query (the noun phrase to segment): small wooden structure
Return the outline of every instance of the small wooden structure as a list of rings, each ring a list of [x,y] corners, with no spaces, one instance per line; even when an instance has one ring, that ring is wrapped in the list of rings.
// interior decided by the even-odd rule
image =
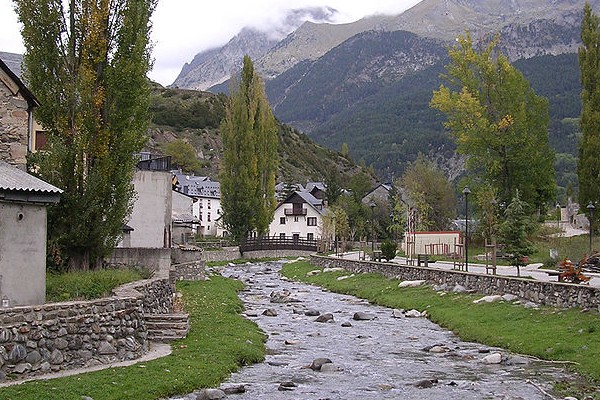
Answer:
[[[454,241],[453,262],[453,269],[456,270],[461,270],[459,271],[465,270],[465,259],[464,244],[462,236],[457,242],[456,238]]]
[[[491,270],[493,275],[496,275],[496,269],[497,265],[496,261],[497,251],[497,247],[495,239],[493,239],[491,244],[487,242],[486,238],[484,247],[485,251],[485,262],[486,274],[489,274]]]

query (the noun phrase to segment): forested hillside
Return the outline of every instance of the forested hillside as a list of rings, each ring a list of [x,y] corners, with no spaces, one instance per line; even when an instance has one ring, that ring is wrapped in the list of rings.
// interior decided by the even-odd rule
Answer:
[[[166,144],[177,140],[181,140],[193,146],[195,154],[201,165],[195,174],[210,176],[214,179],[218,179],[218,167],[222,154],[222,146],[219,129],[220,123],[224,116],[227,97],[222,94],[216,95],[211,93],[189,90],[165,88],[157,84],[153,88],[151,109],[153,122],[149,132],[149,138],[146,150],[164,152]],[[345,181],[361,169],[352,161],[338,152],[327,149],[314,143],[309,137],[278,121],[280,166],[277,180],[302,183],[325,180],[330,171],[337,171]]]

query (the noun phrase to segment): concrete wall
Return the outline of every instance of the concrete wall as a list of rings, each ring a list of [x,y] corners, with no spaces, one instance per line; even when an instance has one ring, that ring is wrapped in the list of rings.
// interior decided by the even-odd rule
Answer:
[[[8,76],[3,70],[0,70],[0,159],[25,170],[28,145],[29,119],[28,106],[27,102],[19,92],[19,88]]]
[[[152,248],[170,247],[171,227],[172,198],[171,177],[170,172],[158,171],[138,170],[135,174],[133,181],[137,197],[134,206],[131,217],[127,224],[134,229],[131,233],[130,247]]]
[[[459,271],[452,271],[385,263],[349,260],[318,256],[311,256],[311,263],[321,267],[341,267],[353,273],[379,273],[389,278],[405,280],[426,280],[435,284],[447,284],[453,286],[458,284],[466,288],[485,295],[500,294],[513,294],[523,299],[546,305],[568,308],[572,307],[591,308],[600,310],[600,289],[586,285],[579,285],[555,282],[532,281],[528,279],[494,275],[476,274]]]
[[[110,265],[119,266],[124,266],[135,265],[145,267],[152,271],[164,270],[168,270],[171,264],[171,249],[167,248],[116,248],[110,258],[105,261]]]
[[[8,299],[10,306],[43,304],[45,300],[46,258],[46,207],[42,205],[37,205],[21,203],[8,203],[0,202],[0,300]]]

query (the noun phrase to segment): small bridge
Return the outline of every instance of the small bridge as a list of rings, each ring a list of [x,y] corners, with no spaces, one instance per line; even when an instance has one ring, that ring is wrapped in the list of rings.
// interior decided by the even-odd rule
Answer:
[[[310,251],[317,252],[319,240],[314,239],[310,239],[297,236],[289,237],[278,237],[265,237],[247,238],[239,247],[241,253],[249,251],[272,250],[293,250]]]

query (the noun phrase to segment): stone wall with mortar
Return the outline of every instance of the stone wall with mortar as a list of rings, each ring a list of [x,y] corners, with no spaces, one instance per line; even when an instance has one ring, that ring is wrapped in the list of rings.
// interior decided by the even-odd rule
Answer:
[[[115,289],[114,296],[90,301],[80,301],[53,303],[37,306],[28,306],[0,309],[0,378],[5,379],[8,374],[23,378],[51,372],[138,358],[148,351],[147,331],[144,319],[144,314],[170,313],[173,309],[173,287],[168,278],[168,271],[158,271],[156,278],[130,283]]]
[[[28,126],[29,122],[28,109],[29,107],[27,102],[20,93],[15,83],[0,69],[0,133],[0,159],[24,169],[26,164],[26,158],[28,146]]]
[[[404,280],[424,280],[436,284],[460,285],[469,290],[474,290],[479,293],[487,295],[498,294],[512,294],[526,300],[541,304],[566,308],[575,307],[600,310],[600,289],[586,285],[580,285],[556,282],[545,282],[529,279],[495,275],[476,274],[459,271],[454,271],[386,263],[350,260],[319,256],[311,256],[311,264],[321,267],[340,267],[354,273],[379,273],[389,278]]]

